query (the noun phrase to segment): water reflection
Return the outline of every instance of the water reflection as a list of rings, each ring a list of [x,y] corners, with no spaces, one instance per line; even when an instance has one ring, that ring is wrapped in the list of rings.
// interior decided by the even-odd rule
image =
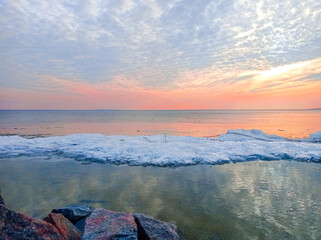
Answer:
[[[321,127],[321,111],[315,110],[249,110],[195,110],[173,111],[38,111],[0,111],[0,134],[35,134],[64,135],[76,133],[99,133],[109,135],[152,135],[165,133],[171,135],[183,135],[203,137],[204,136],[213,136],[224,133],[230,129],[260,129],[269,134],[276,134],[282,136],[293,138],[309,137],[309,133],[320,131]]]
[[[72,203],[83,203],[98,207],[104,207],[118,211],[135,212],[142,212],[167,221],[174,221],[182,230],[188,239],[210,239],[218,236],[223,239],[320,239],[321,227],[321,185],[321,172],[319,164],[291,162],[286,161],[241,163],[216,166],[196,166],[176,168],[134,167],[93,164],[89,165],[82,165],[75,161],[56,158],[46,161],[39,157],[39,159],[22,158],[14,160],[1,159],[0,164],[0,185],[6,201],[11,208],[41,218],[53,208]]]

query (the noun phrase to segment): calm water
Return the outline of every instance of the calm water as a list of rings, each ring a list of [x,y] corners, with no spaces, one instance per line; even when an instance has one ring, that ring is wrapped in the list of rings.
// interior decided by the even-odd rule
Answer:
[[[92,111],[36,111],[0,111],[0,134],[32,134],[65,135],[73,133],[99,133],[109,135],[148,135],[161,134],[176,135],[203,136],[213,136],[224,133],[229,129],[260,129],[267,133],[272,134],[295,138],[302,137],[308,137],[309,133],[321,130],[321,110],[203,110],[161,111],[118,111],[114,110]]]
[[[183,232],[186,238],[195,240],[210,239],[321,239],[321,164],[284,161],[275,161],[267,162],[257,161],[244,163],[209,166],[200,165],[187,167],[171,168],[120,166],[96,164],[84,165],[74,160],[52,155],[53,156],[19,157],[9,158],[5,156],[0,159],[0,187],[7,203],[13,209],[41,219],[54,208],[73,203],[82,203],[97,207],[103,207],[117,211],[134,212],[142,212],[165,221],[174,221]],[[267,133],[295,138],[306,137],[311,133],[321,130],[321,111],[317,110],[200,110],[196,111],[0,111],[0,134],[43,135],[65,135],[73,133],[93,133],[129,135],[152,135],[156,134],[206,136],[213,136],[224,133],[229,129],[260,129]]]
[[[53,208],[72,203],[82,203],[97,207],[103,207],[118,211],[135,212],[142,212],[166,221],[174,221],[183,232],[187,239],[292,239],[321,239],[321,168],[320,164],[283,161],[242,163],[212,166],[196,166],[175,168],[135,167],[93,164],[89,165],[82,165],[77,161],[54,157],[44,159],[43,157],[33,158],[1,159],[0,164],[0,185],[6,201],[11,208],[36,217],[43,217]]]

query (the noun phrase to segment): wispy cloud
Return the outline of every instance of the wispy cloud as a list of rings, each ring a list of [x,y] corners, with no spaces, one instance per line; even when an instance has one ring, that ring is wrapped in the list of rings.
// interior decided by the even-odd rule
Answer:
[[[276,67],[264,71],[260,71],[256,73],[257,75],[251,79],[251,92],[268,91],[273,91],[288,92],[289,88],[293,88],[306,86],[311,85],[308,81],[310,76],[313,74],[321,74],[321,58],[316,58],[318,59],[309,60]]]
[[[299,62],[267,69],[266,70],[230,71],[227,69],[219,69],[212,67],[200,70],[190,71],[178,76],[175,81],[166,88],[153,87],[144,85],[135,78],[130,78],[125,75],[115,75],[111,81],[106,82],[90,83],[83,79],[64,79],[51,76],[39,76],[38,89],[42,91],[53,92],[51,91],[71,94],[82,95],[90,97],[102,97],[107,95],[111,92],[134,92],[143,94],[146,93],[165,96],[168,94],[172,95],[185,93],[197,95],[209,92],[212,96],[226,94],[236,96],[240,94],[257,94],[266,92],[271,96],[276,95],[292,93],[294,88],[297,92],[302,92],[302,89],[314,87],[320,88],[321,83],[310,79],[321,74],[321,58],[311,60]]]

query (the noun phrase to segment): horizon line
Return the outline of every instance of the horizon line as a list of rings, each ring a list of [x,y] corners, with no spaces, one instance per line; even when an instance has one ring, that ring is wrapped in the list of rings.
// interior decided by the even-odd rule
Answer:
[[[237,108],[228,108],[198,109],[0,109],[0,111],[195,111],[200,110],[198,111],[205,110],[321,110],[321,107],[318,107],[314,108]]]

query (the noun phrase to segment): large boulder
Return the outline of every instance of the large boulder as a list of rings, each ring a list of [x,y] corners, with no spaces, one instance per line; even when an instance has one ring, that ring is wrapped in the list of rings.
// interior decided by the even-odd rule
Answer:
[[[133,215],[137,224],[138,230],[138,238],[141,240],[177,240],[181,238],[177,232],[177,227],[173,224],[167,223],[150,217],[140,213],[135,213]]]
[[[84,234],[82,240],[94,240],[98,239],[105,240],[138,240],[137,227],[136,223],[132,214],[129,214],[120,212],[116,212],[100,208],[101,209],[95,209],[91,214],[86,220],[85,229]]]
[[[81,238],[82,233],[66,218],[61,214],[59,213],[50,213],[48,216],[43,219],[45,221],[49,223],[50,223],[56,227],[61,235],[65,237],[65,239],[72,240],[80,240]]]
[[[0,240],[27,240],[25,239],[32,240],[66,240],[53,225],[45,221],[34,219],[27,216],[26,215],[9,210],[5,205],[0,205]]]
[[[91,209],[89,206],[83,205],[67,205],[67,206],[60,208],[54,209],[53,208],[52,213],[60,213],[63,215],[74,224],[78,221],[84,218],[90,214],[92,210]]]

